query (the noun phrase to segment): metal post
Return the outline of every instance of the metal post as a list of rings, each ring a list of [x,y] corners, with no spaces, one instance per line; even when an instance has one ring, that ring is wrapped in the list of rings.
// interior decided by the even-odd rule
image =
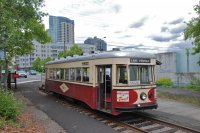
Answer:
[[[14,80],[15,85],[15,89],[17,89],[17,77],[15,77]],[[13,74],[16,74],[16,70],[15,73]]]
[[[106,98],[106,67],[104,65],[104,76],[105,82],[104,80],[105,84],[104,88],[105,87],[104,89],[105,93],[105,99],[104,97],[105,104],[104,102],[105,106],[105,110],[107,105],[106,101],[107,103]]]
[[[41,85],[42,83],[42,79],[43,67],[45,66],[41,66],[42,69],[41,74]]]
[[[66,26],[65,28],[66,24],[64,22],[64,33],[63,31],[64,35],[64,58],[66,58],[65,51],[66,53],[66,45],[65,47],[66,43],[65,45],[66,41],[66,35],[65,30],[66,32]]]

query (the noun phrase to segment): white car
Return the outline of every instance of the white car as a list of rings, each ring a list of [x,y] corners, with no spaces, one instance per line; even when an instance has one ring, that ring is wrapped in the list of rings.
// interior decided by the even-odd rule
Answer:
[[[18,76],[21,77],[27,78],[27,73],[25,71],[21,70],[16,73],[20,75]]]

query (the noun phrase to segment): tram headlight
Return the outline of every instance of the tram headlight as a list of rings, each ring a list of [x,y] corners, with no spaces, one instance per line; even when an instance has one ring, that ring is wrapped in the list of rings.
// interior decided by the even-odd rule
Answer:
[[[147,98],[147,94],[143,92],[140,94],[140,99],[143,100],[145,100]]]

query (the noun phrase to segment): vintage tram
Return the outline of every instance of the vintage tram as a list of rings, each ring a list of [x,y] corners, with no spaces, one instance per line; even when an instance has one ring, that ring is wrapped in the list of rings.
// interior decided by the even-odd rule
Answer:
[[[75,99],[79,100],[85,103],[93,109],[99,110],[105,112],[110,113],[113,115],[117,115],[123,112],[131,112],[136,110],[155,109],[157,108],[156,88],[155,81],[155,71],[156,59],[154,55],[142,52],[136,51],[130,51],[132,52],[124,51],[112,51],[110,52],[105,52],[96,54],[82,55],[84,56],[67,57],[67,58],[49,62],[45,66],[46,71],[45,88],[46,90],[66,96]]]

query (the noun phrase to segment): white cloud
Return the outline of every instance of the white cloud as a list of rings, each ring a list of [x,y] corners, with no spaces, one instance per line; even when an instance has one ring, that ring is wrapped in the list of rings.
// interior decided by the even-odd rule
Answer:
[[[75,41],[82,42],[88,37],[92,37],[96,36],[100,38],[106,37],[105,42],[106,40],[111,47],[116,47],[110,45],[123,46],[128,46],[134,44],[143,44],[144,46],[161,47],[170,46],[174,43],[178,41],[182,41],[183,39],[182,34],[180,38],[178,35],[184,28],[183,21],[188,21],[195,14],[193,10],[193,6],[199,3],[198,0],[169,0],[165,1],[161,0],[153,0],[149,1],[145,0],[82,0],[46,0],[46,6],[43,10],[51,15],[67,17],[75,21]],[[153,34],[155,37],[159,35],[163,37],[167,37],[172,40],[166,42],[162,42],[152,38]],[[44,20],[46,26],[48,27],[48,19],[47,16]],[[171,35],[166,36],[164,32],[171,32]]]

